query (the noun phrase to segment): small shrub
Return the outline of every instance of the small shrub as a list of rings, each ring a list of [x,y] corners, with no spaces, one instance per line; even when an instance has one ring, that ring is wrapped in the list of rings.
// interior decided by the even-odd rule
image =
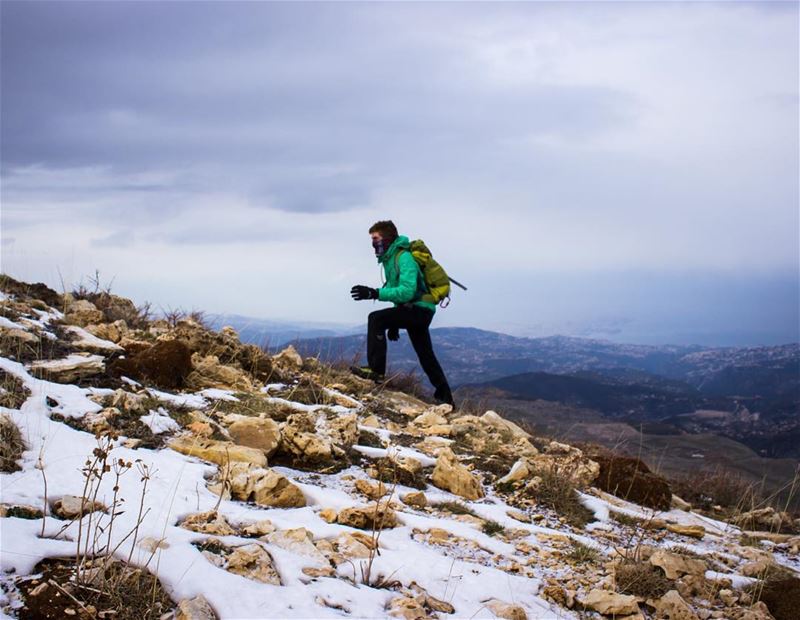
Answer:
[[[576,540],[571,541],[572,546],[570,551],[566,557],[576,563],[595,563],[599,558],[599,553],[596,549]]]
[[[30,392],[19,379],[3,370],[0,370],[0,407],[5,407],[11,409],[19,409],[28,397]]]
[[[615,578],[618,591],[624,594],[637,596],[647,599],[653,599],[661,597],[674,587],[673,582],[667,578],[660,569],[646,562],[625,562],[617,566],[615,570]]]
[[[623,526],[632,528],[644,526],[645,520],[622,512],[612,510],[609,514],[611,519]]]
[[[702,470],[689,473],[673,481],[673,486],[678,494],[687,501],[700,508],[709,510],[714,506],[719,506],[744,512],[751,510],[760,504],[761,497],[756,485],[727,470],[718,469],[716,470]]]
[[[446,511],[458,515],[467,515],[478,516],[469,506],[457,501],[447,501],[434,504],[437,509]]]
[[[490,536],[494,536],[496,534],[504,532],[505,530],[504,526],[497,522],[492,520],[484,520],[484,521],[481,527],[482,532]]]
[[[540,479],[540,483],[533,493],[537,502],[553,510],[566,519],[568,523],[576,527],[583,527],[595,518],[593,513],[581,503],[569,472],[562,471],[555,466],[536,471],[532,474]]]
[[[612,454],[598,454],[591,457],[600,465],[600,472],[595,482],[596,486],[602,490],[621,498],[643,506],[659,510],[669,510],[671,504],[672,492],[666,479],[650,471],[644,462],[637,458]]]
[[[0,415],[0,471],[5,472],[11,472],[18,471],[20,468],[16,462],[21,456],[25,449],[25,445],[19,430],[16,425],[11,419],[4,415]]]

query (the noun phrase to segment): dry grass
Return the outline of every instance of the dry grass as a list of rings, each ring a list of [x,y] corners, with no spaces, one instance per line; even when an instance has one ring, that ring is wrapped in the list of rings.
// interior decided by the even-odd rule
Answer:
[[[580,529],[594,519],[593,513],[580,502],[578,494],[569,471],[554,466],[534,471],[532,476],[540,478],[540,483],[532,492],[537,502],[553,510],[566,519],[568,523]]]
[[[758,506],[761,502],[761,493],[758,485],[744,479],[740,476],[724,469],[702,470],[688,473],[672,481],[675,493],[695,506],[707,510],[711,509],[715,506],[720,506],[738,512],[746,512]]]
[[[621,593],[646,598],[659,598],[675,587],[673,582],[667,578],[661,570],[647,562],[624,562],[615,568],[615,577],[617,589]]]
[[[482,532],[490,536],[493,536],[500,533],[503,533],[505,530],[504,526],[497,522],[492,520],[484,520],[484,521],[481,527]]]
[[[0,471],[5,472],[12,472],[21,470],[16,461],[20,458],[26,447],[19,430],[16,425],[11,419],[4,415],[0,415]]]
[[[475,512],[469,507],[461,502],[455,501],[447,501],[443,502],[437,503],[432,507],[457,515],[468,515],[477,516]]]
[[[576,563],[595,563],[600,557],[599,551],[576,540],[571,540],[571,549],[566,556],[568,559]]]

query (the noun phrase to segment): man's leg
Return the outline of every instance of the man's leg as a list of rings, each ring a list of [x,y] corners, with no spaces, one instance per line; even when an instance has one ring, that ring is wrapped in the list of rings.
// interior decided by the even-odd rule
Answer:
[[[399,308],[393,307],[371,312],[368,316],[367,351],[367,361],[368,365],[372,371],[380,375],[385,375],[386,369],[386,356],[387,352],[386,331],[389,327],[396,326]]]
[[[407,332],[422,367],[435,389],[434,395],[436,399],[454,405],[451,391],[445,375],[434,353],[430,336],[429,327],[433,314],[423,308],[413,310],[421,315],[420,319],[415,321],[413,326],[407,327]]]

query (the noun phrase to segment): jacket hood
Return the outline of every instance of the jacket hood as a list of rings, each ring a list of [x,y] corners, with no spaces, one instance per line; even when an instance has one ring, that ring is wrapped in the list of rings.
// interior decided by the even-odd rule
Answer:
[[[410,242],[408,237],[404,235],[399,235],[386,250],[382,256],[378,257],[378,262],[383,263],[393,258],[399,249],[410,249]]]

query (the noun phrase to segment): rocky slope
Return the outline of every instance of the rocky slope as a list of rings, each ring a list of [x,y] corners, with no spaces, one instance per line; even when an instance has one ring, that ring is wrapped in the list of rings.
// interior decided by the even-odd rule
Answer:
[[[640,462],[582,450],[532,435],[493,411],[452,411],[359,379],[289,348],[273,356],[241,342],[232,328],[214,332],[189,319],[149,321],[127,300],[105,293],[79,300],[5,278],[0,306],[0,428],[3,434],[0,540],[4,613],[12,617],[123,617],[133,589],[115,606],[106,594],[135,566],[156,577],[142,617],[213,618],[322,618],[326,617],[475,618],[621,617],[636,618],[790,618],[791,592],[797,597],[800,539],[789,516],[769,509],[738,516],[738,525],[698,515]],[[57,577],[46,558],[64,558]]]

